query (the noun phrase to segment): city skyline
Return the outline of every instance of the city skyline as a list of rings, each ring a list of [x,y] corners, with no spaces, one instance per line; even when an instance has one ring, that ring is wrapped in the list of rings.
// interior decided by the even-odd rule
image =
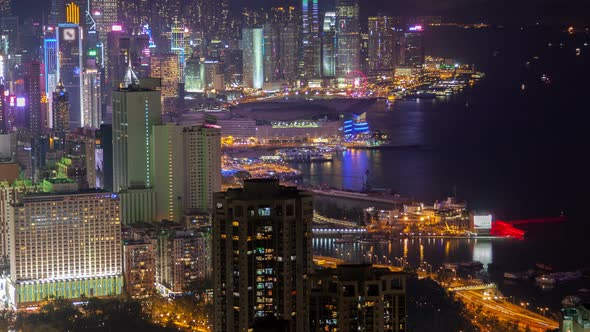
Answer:
[[[590,65],[590,37],[584,0],[473,0],[279,0],[43,0],[0,0],[0,329],[19,331],[62,330],[245,332],[448,331],[483,332],[585,332],[590,330],[589,268],[584,257],[587,229],[583,180],[587,172],[584,115],[590,104],[585,96]]]

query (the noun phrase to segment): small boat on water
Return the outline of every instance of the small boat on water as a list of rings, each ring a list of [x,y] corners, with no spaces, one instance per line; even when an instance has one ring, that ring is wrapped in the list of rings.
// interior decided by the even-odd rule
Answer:
[[[505,279],[516,280],[521,279],[521,277],[516,274],[507,272],[505,272],[503,276],[504,276]]]
[[[543,285],[552,285],[556,283],[556,280],[547,275],[540,275],[542,276],[537,276],[535,279],[536,282]]]

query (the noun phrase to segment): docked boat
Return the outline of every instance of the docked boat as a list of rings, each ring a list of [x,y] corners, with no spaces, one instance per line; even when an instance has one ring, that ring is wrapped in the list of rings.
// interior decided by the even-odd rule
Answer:
[[[516,280],[518,280],[522,278],[518,276],[519,275],[513,273],[505,272],[503,276],[504,276],[505,279]]]

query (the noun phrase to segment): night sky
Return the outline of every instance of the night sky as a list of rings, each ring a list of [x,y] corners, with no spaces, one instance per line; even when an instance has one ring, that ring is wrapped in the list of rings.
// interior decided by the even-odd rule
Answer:
[[[440,15],[468,22],[484,21],[494,23],[524,23],[529,24],[538,20],[547,23],[590,23],[590,0],[360,0],[363,17],[381,12],[391,15]],[[16,14],[20,16],[29,16],[40,17],[43,11],[48,12],[50,0],[13,0]],[[243,6],[258,7],[284,4],[298,1],[288,0],[230,0],[233,8],[238,8]],[[335,0],[320,0],[320,4],[330,3]]]

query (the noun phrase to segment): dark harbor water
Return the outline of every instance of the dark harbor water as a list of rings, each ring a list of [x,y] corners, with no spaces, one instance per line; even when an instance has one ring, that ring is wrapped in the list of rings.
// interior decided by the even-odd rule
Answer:
[[[588,97],[590,70],[590,50],[587,35],[569,35],[558,29],[508,27],[503,29],[473,30],[447,29],[443,28],[430,32],[427,37],[427,53],[456,58],[458,62],[474,63],[487,75],[477,86],[451,98],[415,101],[399,100],[389,109],[382,101],[345,111],[358,113],[367,112],[370,127],[390,133],[393,143],[404,147],[375,150],[349,150],[339,155],[331,162],[295,165],[304,173],[304,182],[308,184],[324,184],[347,189],[361,189],[365,172],[369,170],[369,183],[376,188],[389,188],[429,204],[456,192],[458,197],[467,201],[471,210],[492,211],[495,219],[509,220],[525,218],[557,216],[564,210],[569,219],[565,224],[528,226],[526,239],[522,241],[504,239],[496,240],[406,240],[370,248],[357,245],[335,245],[329,239],[317,239],[314,243],[315,253],[335,255],[345,254],[353,261],[362,261],[369,250],[382,260],[403,257],[416,264],[423,260],[433,265],[474,260],[498,264],[500,271],[489,275],[506,295],[513,295],[540,306],[558,308],[562,298],[582,288],[590,288],[590,278],[556,285],[553,289],[543,290],[530,281],[506,283],[501,276],[504,271],[515,272],[533,268],[536,262],[551,264],[559,271],[569,271],[590,266],[590,257],[586,243],[590,232],[586,210],[588,194],[587,187],[589,165],[586,156],[588,152],[587,123],[590,101]],[[292,99],[288,104],[304,109],[309,103]],[[542,83],[540,77],[544,74],[550,77],[551,84]],[[576,56],[575,48],[581,48],[581,56]]]

